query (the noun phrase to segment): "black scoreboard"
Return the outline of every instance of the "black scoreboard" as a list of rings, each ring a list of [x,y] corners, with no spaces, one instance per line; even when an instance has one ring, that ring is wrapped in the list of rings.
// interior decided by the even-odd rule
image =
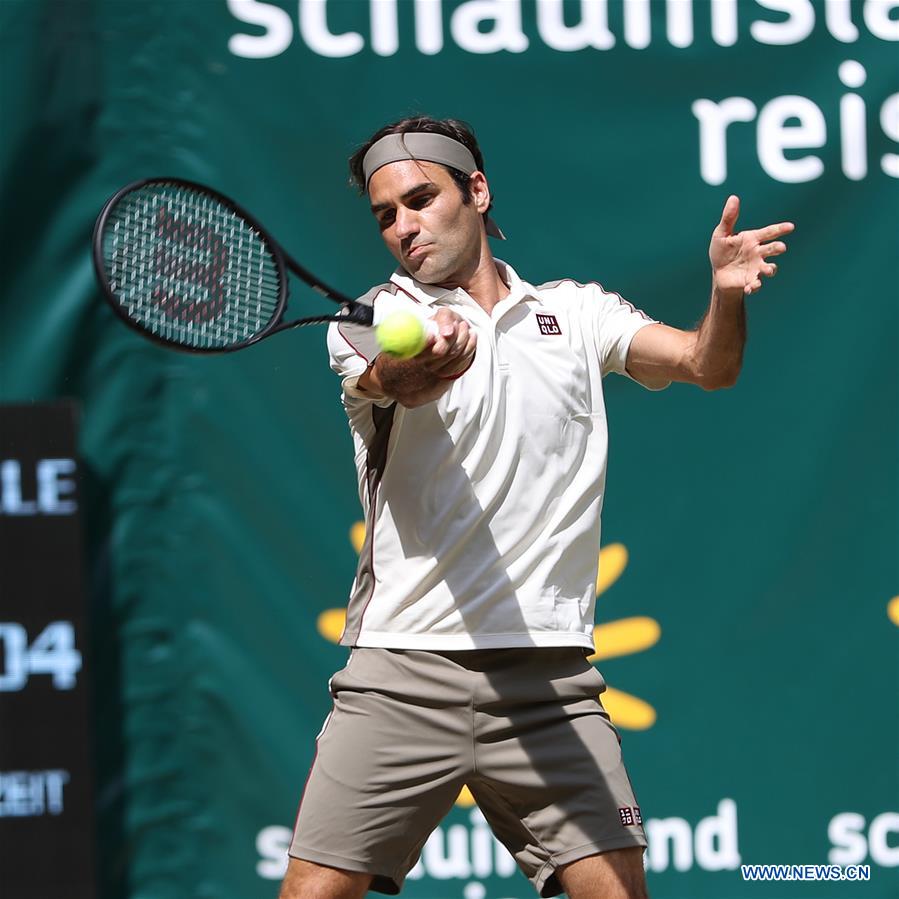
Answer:
[[[77,410],[72,403],[0,406],[0,896],[4,899],[91,899],[95,894],[93,790],[91,771],[83,570],[78,467],[76,448]]]

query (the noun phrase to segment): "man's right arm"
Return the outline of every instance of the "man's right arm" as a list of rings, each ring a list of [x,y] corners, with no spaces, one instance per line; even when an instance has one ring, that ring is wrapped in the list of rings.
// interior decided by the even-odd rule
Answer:
[[[453,381],[471,366],[476,350],[476,335],[463,318],[451,310],[444,308],[438,311],[434,319],[438,331],[437,335],[430,335],[424,349],[412,359],[399,360],[382,352],[359,378],[356,389],[377,395],[386,396],[409,408],[421,406],[438,399],[449,389]]]

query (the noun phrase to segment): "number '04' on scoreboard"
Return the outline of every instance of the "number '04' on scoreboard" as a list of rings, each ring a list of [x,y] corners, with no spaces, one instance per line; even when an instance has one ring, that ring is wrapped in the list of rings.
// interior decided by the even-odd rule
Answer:
[[[16,622],[0,622],[0,692],[15,692],[24,689],[31,675],[49,675],[55,688],[59,690],[72,690],[76,684],[76,676],[82,665],[82,655],[75,647],[75,635],[72,621],[56,621],[48,624],[29,645],[26,629]]]

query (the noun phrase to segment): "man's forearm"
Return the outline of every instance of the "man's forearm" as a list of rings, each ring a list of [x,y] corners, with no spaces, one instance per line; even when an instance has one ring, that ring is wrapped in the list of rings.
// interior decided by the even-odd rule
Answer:
[[[424,348],[414,358],[403,360],[381,353],[357,381],[357,388],[378,396],[386,396],[409,408],[425,405],[439,398],[449,390],[454,380],[464,374],[473,363],[476,347],[476,336],[464,319],[452,310],[441,308],[434,317],[436,327],[428,337]]]
[[[709,307],[698,327],[696,340],[693,351],[693,363],[699,383],[708,389],[731,386],[735,383],[741,368],[746,337],[746,317],[743,291],[720,292],[714,285]]]
[[[411,408],[436,400],[450,388],[452,381],[443,379],[427,369],[417,359],[400,360],[381,354],[375,362],[374,371],[385,394],[394,398],[402,405]]]

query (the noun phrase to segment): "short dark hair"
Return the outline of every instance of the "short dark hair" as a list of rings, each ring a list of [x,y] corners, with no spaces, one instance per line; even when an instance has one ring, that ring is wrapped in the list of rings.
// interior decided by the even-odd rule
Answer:
[[[423,115],[414,115],[386,125],[377,131],[353,153],[349,160],[350,181],[363,195],[366,186],[363,165],[363,158],[371,146],[386,135],[400,133],[419,132],[440,134],[460,142],[470,150],[474,158],[477,170],[484,172],[484,163],[482,154],[472,128],[468,123],[457,119],[437,119]],[[471,201],[470,176],[452,167],[441,163],[453,179],[460,191],[463,201],[467,206]],[[493,199],[491,194],[491,201],[488,211],[493,208]]]

